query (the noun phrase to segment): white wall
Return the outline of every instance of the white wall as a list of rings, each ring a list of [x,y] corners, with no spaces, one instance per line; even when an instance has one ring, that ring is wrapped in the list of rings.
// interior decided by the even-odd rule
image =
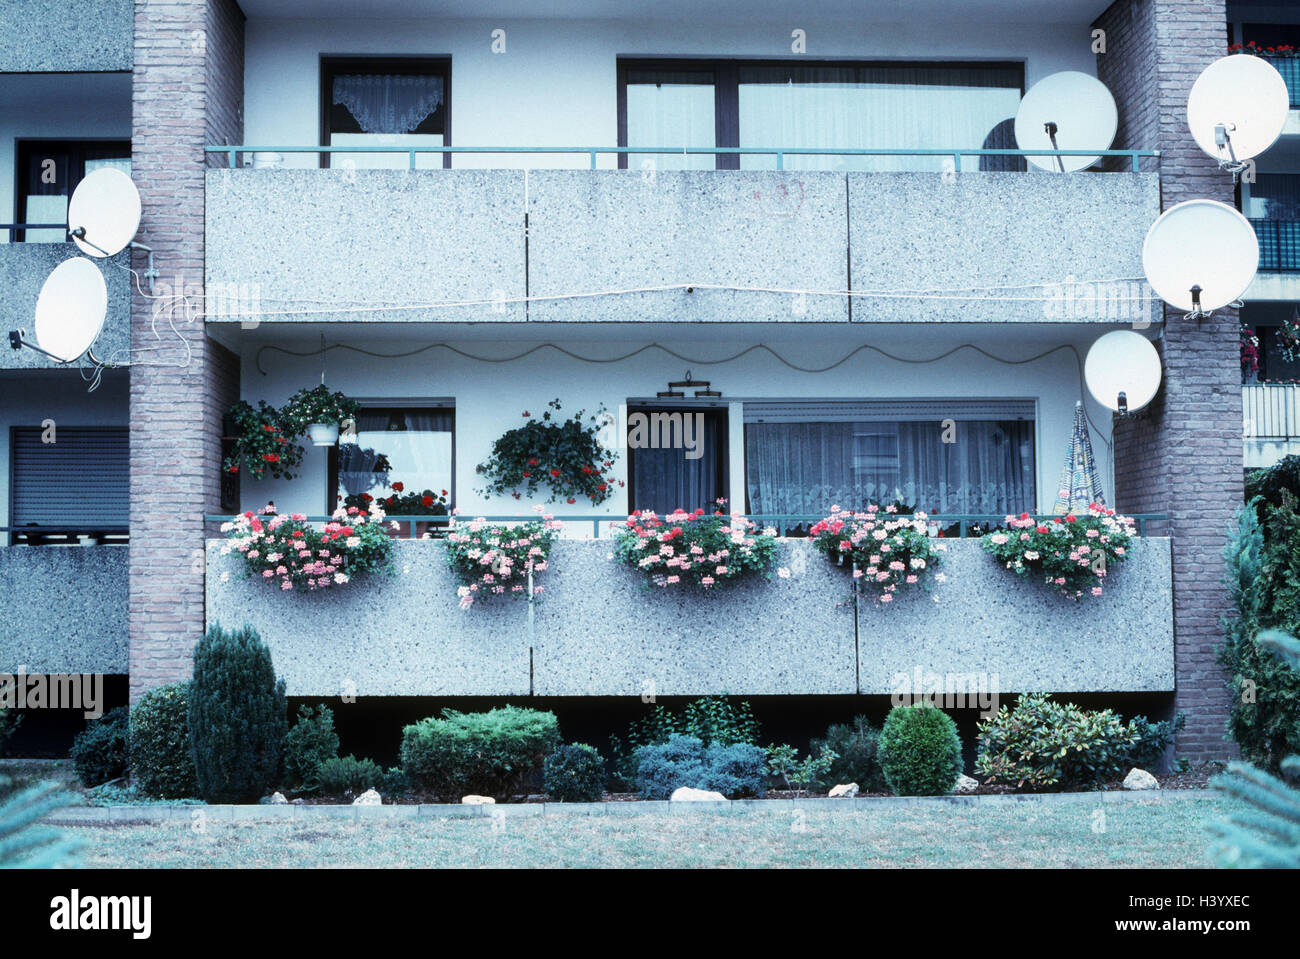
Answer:
[[[1088,23],[1036,25],[986,21],[908,23],[824,22],[802,10],[777,24],[742,20],[728,26],[691,21],[475,20],[436,21],[250,20],[246,26],[245,143],[251,145],[314,145],[319,143],[319,60],[322,55],[450,55],[452,59],[451,131],[453,144],[473,146],[613,146],[617,144],[616,60],[619,55],[791,58],[791,22],[807,32],[807,58],[1026,60],[1027,85],[1050,73],[1066,69],[1096,73]],[[456,156],[455,166],[586,166],[586,157],[536,157],[525,160],[497,157]],[[490,35],[496,27],[506,30],[506,53],[493,54]],[[316,166],[314,155],[287,157],[288,165]]]
[[[916,366],[864,351],[829,373],[796,373],[762,352],[712,367],[674,358],[656,348],[614,364],[583,363],[547,349],[510,363],[477,362],[438,348],[407,358],[383,360],[343,350],[329,351],[326,379],[331,388],[365,399],[454,398],[456,406],[456,503],[467,515],[528,513],[532,503],[508,498],[486,499],[475,491],[483,484],[474,471],[501,433],[523,423],[521,411],[540,412],[548,400],[558,396],[567,412],[604,406],[612,411],[630,398],[649,398],[691,369],[695,380],[709,379],[727,400],[809,398],[1027,398],[1037,401],[1036,449],[1038,510],[1051,511],[1081,386],[1074,353],[1065,348],[1032,363],[1010,367],[965,349],[940,362]],[[933,358],[962,343],[974,343],[1003,359],[1021,359],[1072,344],[1081,358],[1101,329],[1078,333],[1017,330],[1016,335],[949,326],[942,330],[843,330],[820,327],[792,331],[754,328],[693,336],[614,333],[597,342],[557,334],[549,340],[476,337],[451,344],[476,356],[502,357],[517,354],[540,342],[555,342],[584,357],[617,357],[656,340],[694,361],[727,356],[755,343],[767,343],[789,361],[805,367],[826,366],[866,341],[902,358]],[[260,346],[273,343],[301,353],[317,350],[319,341],[277,339],[273,327],[266,326],[241,336],[243,398],[281,404],[297,389],[320,382],[320,355],[293,357],[271,350],[262,351],[263,376],[256,366]],[[242,482],[242,508],[255,510],[273,498],[279,510],[321,514],[327,498],[325,452],[307,445],[303,474],[292,481]],[[401,338],[378,340],[361,325],[332,327],[327,340],[394,355],[448,339],[444,329],[411,330]],[[1107,494],[1114,495],[1109,456],[1110,416],[1089,400],[1087,410],[1099,430],[1092,437]],[[555,514],[627,514],[626,488],[601,506],[555,504]],[[615,476],[627,480],[625,451],[616,465]]]

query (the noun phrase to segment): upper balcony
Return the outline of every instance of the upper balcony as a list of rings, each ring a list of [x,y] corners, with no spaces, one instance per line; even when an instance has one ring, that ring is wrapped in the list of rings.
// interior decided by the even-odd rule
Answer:
[[[0,37],[7,41],[0,44],[0,73],[67,73],[131,71],[134,57],[134,0],[5,0],[0,5]]]

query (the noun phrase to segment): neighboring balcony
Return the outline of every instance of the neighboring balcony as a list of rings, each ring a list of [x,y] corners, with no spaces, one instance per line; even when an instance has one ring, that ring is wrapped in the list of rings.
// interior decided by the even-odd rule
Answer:
[[[1159,174],[1152,172],[1070,174],[974,172],[979,163],[970,155],[946,173],[775,171],[594,170],[596,155],[616,150],[591,150],[591,170],[459,169],[212,169],[207,172],[206,255],[208,323],[381,322],[899,323],[944,321],[968,323],[1159,322],[1158,309],[1140,290],[1142,240],[1159,212]],[[1124,278],[1093,294],[1093,316],[1070,311],[1058,284]],[[209,148],[234,164],[248,148]],[[1136,167],[1134,152],[1113,151]]]
[[[1242,391],[1244,450],[1244,466],[1248,469],[1271,466],[1287,455],[1300,454],[1300,386],[1293,384],[1266,384],[1243,384]]]
[[[0,4],[0,45],[0,73],[63,73],[129,71],[133,68],[135,0],[3,0]]]
[[[0,288],[3,292],[5,330],[22,328],[34,339],[34,311],[42,286],[54,267],[64,261],[82,255],[73,243],[0,242]],[[130,252],[124,252],[110,259],[96,261],[103,274],[108,292],[108,304],[104,327],[94,346],[95,355],[121,366],[128,365],[130,354],[130,309],[131,275],[128,270]],[[0,352],[0,369],[48,369],[60,365],[32,349],[12,350],[5,344]],[[3,223],[0,228],[16,226]]]
[[[459,609],[456,580],[438,540],[394,542],[394,572],[315,593],[285,593],[259,579],[243,578],[239,554],[222,554],[223,540],[208,540],[207,622],[247,622],[266,640],[291,696],[375,695],[408,696],[640,696],[650,688],[658,695],[888,695],[901,675],[982,675],[1003,692],[1169,691],[1174,685],[1170,540],[1145,536],[1134,541],[1127,561],[1115,570],[1103,596],[1076,603],[998,566],[976,539],[948,539],[943,561],[946,581],[882,607],[854,594],[849,570],[831,565],[805,538],[780,539],[778,562],[790,575],[740,582],[699,595],[646,588],[640,575],[612,559],[614,539],[560,540],[553,549],[532,616],[527,602],[506,600]]]

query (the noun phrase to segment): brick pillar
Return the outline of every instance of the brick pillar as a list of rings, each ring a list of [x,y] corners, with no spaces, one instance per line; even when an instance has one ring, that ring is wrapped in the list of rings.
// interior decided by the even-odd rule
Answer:
[[[204,269],[204,147],[210,139],[242,138],[243,15],[234,0],[136,0],[133,87],[133,175],[145,205],[138,240],[152,248],[159,273],[158,300],[135,294],[131,316],[132,364],[130,383],[130,569],[128,595],[131,699],[155,686],[190,675],[191,652],[204,626],[203,513],[216,511],[219,498],[220,420],[237,360],[206,336],[201,316]],[[137,253],[135,267],[142,269],[144,258]]]
[[[1229,757],[1236,749],[1224,739],[1228,694],[1214,651],[1224,640],[1220,619],[1230,605],[1223,583],[1222,549],[1233,513],[1243,500],[1242,412],[1236,311],[1225,310],[1200,323],[1183,320],[1183,312],[1166,307],[1164,334],[1158,345],[1164,368],[1163,390],[1141,418],[1119,421],[1115,433],[1116,504],[1121,511],[1168,513],[1173,556],[1176,709],[1187,714],[1187,727],[1177,740],[1177,754],[1194,760]],[[1159,148],[1163,209],[1193,197],[1234,203],[1233,179],[1195,145],[1187,128],[1186,101],[1193,81],[1208,64],[1227,53],[1225,0],[1117,0],[1093,25],[1106,31],[1106,52],[1097,56],[1098,75],[1116,97],[1121,118],[1116,148]]]

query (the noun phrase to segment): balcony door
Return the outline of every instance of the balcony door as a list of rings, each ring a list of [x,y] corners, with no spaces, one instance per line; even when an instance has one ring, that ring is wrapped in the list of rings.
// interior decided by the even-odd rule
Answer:
[[[701,509],[711,512],[718,508],[718,500],[728,496],[728,432],[726,411],[721,409],[648,406],[628,406],[629,505],[633,511],[651,510],[662,515],[678,509],[689,511]]]
[[[20,140],[17,144],[15,189],[16,193],[16,223],[66,224],[68,204],[75,188],[87,174],[105,167],[118,168],[129,175],[131,171],[131,145],[129,141],[103,140]],[[67,240],[66,228],[59,226],[54,228],[10,231],[11,242],[63,242]]]
[[[450,58],[323,58],[321,62],[322,145],[403,148],[450,145]],[[409,168],[409,154],[402,152],[368,152],[323,154],[322,165],[350,168]],[[416,154],[416,168],[451,168],[450,155]]]

